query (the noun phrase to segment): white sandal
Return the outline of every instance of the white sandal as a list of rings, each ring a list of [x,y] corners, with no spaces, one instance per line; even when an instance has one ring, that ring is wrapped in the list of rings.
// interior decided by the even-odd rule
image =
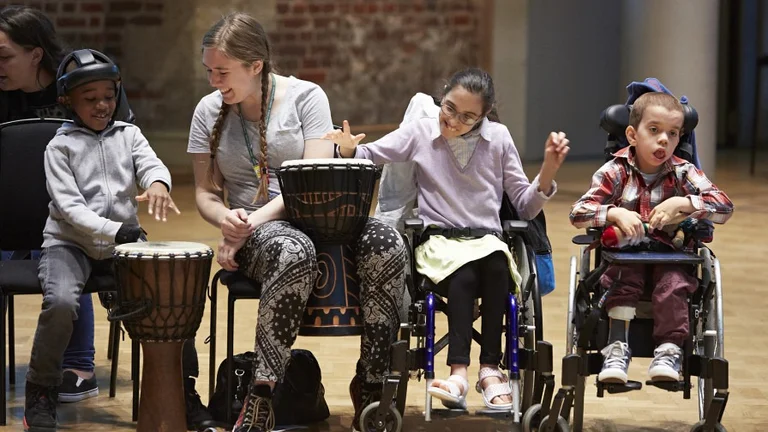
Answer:
[[[496,404],[492,403],[493,399],[499,396],[508,395],[512,398],[512,390],[507,376],[498,369],[494,368],[484,367],[479,370],[478,376],[478,380],[476,384],[476,391],[482,394],[484,402],[487,408],[494,410],[512,410],[513,402],[500,403]],[[484,389],[481,384],[483,380],[490,377],[497,377],[503,382],[501,383],[492,384]]]
[[[449,409],[460,409],[467,410],[466,398],[469,388],[469,384],[466,379],[458,375],[452,375],[446,380],[434,380],[427,390],[428,394],[440,400],[445,407]],[[444,383],[449,387],[450,391],[446,391],[436,385]],[[460,390],[459,385],[463,387],[463,392]]]

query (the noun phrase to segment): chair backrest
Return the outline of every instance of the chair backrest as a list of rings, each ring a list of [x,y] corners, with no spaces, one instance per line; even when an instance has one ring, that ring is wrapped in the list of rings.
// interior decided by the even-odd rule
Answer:
[[[0,206],[0,250],[33,250],[41,248],[43,229],[49,213],[48,205],[50,201],[46,186],[46,180],[44,168],[44,153],[47,145],[55,135],[58,128],[67,120],[57,119],[27,119],[0,124],[0,196],[4,202]]]

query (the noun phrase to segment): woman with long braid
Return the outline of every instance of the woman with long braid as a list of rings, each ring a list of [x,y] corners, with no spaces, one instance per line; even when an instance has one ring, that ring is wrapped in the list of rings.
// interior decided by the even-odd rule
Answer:
[[[236,12],[221,19],[203,36],[203,59],[210,85],[217,90],[204,97],[197,106],[192,120],[188,148],[194,159],[196,206],[204,219],[222,231],[217,257],[218,262],[224,269],[237,270],[262,284],[256,331],[254,375],[242,410],[233,431],[270,431],[274,426],[271,398],[275,383],[283,377],[304,309],[317,275],[316,251],[312,242],[305,234],[284,220],[285,208],[273,167],[279,167],[285,160],[333,158],[333,143],[321,138],[332,126],[329,103],[323,90],[313,83],[277,74],[272,60],[270,44],[263,28],[252,16]],[[389,366],[389,345],[395,341],[405,281],[406,252],[399,234],[392,228],[372,218],[354,246],[361,283],[361,300],[364,325],[360,359],[350,387],[357,420],[362,408],[379,397],[384,375]]]

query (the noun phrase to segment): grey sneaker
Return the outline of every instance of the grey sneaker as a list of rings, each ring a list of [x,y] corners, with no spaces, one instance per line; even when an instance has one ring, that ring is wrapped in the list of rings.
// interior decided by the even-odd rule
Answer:
[[[626,384],[628,377],[627,371],[631,360],[631,351],[626,342],[617,341],[606,346],[601,352],[604,357],[604,361],[602,369],[598,376],[599,381],[605,383],[615,383]]]
[[[654,358],[649,367],[649,375],[652,381],[679,381],[680,377],[682,356],[682,349],[673,343],[665,343],[654,349]]]

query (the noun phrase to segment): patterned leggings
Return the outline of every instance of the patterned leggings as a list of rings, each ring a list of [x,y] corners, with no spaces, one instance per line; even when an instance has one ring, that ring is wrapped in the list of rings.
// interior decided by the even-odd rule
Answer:
[[[286,221],[273,221],[260,226],[237,254],[236,260],[245,275],[261,283],[262,287],[256,331],[254,381],[278,381],[284,376],[291,348],[297,336],[303,313],[317,275],[316,248],[306,235]],[[390,226],[371,218],[353,247],[360,279],[360,300],[364,325],[357,374],[367,382],[382,383],[389,366],[389,347],[396,339],[400,321],[399,313],[405,288],[406,250],[400,234]]]

